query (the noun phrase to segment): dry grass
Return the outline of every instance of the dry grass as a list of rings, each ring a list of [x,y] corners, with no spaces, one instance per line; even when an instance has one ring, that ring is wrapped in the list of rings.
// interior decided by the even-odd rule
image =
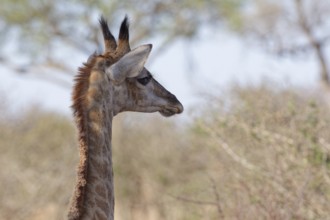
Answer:
[[[72,123],[67,119],[57,115],[42,112],[36,109],[31,109],[29,112],[17,118],[7,118],[1,121],[0,131],[0,165],[2,168],[0,172],[0,211],[0,219],[63,219],[63,212],[56,209],[65,210],[70,196],[70,192],[75,175],[75,168],[77,162],[76,143],[74,138],[75,134]],[[52,214],[51,218],[42,216],[45,209]]]
[[[266,86],[255,88],[234,88],[226,98],[216,98],[212,100],[213,109],[203,109],[203,117],[197,117],[191,123],[179,128],[173,121],[147,115],[137,117],[127,115],[116,117],[114,127],[114,155],[116,198],[116,216],[121,220],[140,219],[178,219],[182,220],[207,219],[275,219],[330,219],[330,122],[329,109],[319,101],[297,95],[293,90],[273,90]],[[0,219],[64,219],[73,186],[78,153],[75,138],[75,130],[71,121],[63,117],[34,110],[17,118],[3,116],[0,120],[0,163],[2,167],[0,171]]]

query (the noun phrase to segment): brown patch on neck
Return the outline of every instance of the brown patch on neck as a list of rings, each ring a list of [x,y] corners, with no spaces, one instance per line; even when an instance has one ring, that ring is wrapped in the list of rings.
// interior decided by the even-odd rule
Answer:
[[[75,83],[72,96],[73,103],[72,107],[75,119],[76,124],[78,129],[79,147],[79,151],[80,157],[78,168],[77,181],[74,193],[71,200],[71,203],[68,215],[68,219],[72,220],[76,220],[81,218],[83,214],[84,210],[84,205],[86,190],[88,163],[88,127],[86,119],[86,96],[89,85],[89,79],[92,69],[96,62],[96,56],[94,56],[89,59],[87,63],[84,63],[84,66],[79,68],[78,73],[75,78]]]

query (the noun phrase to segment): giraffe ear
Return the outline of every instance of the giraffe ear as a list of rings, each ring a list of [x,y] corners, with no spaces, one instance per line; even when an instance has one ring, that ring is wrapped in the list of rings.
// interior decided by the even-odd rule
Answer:
[[[152,46],[151,44],[146,44],[148,45],[143,45],[138,47],[124,55],[120,60],[106,69],[106,73],[110,78],[111,79],[117,83],[121,83],[122,82],[127,78],[135,77],[139,75],[139,74],[142,70],[150,52],[151,52]]]

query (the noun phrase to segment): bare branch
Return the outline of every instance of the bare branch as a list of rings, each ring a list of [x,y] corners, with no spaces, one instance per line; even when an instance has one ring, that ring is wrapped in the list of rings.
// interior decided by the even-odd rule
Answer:
[[[166,194],[169,196],[177,200],[190,203],[198,205],[203,205],[218,206],[217,202],[210,201],[206,201],[198,200],[193,199],[180,196],[175,196],[170,194]]]
[[[207,175],[209,176],[209,180],[210,180],[213,192],[215,196],[216,201],[217,211],[220,219],[224,219],[224,215],[223,210],[221,206],[220,200],[220,196],[219,192],[217,188],[216,182],[212,176],[211,175]]]

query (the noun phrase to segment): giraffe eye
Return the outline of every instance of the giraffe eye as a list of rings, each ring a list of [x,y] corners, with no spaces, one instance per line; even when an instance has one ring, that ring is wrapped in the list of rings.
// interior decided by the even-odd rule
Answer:
[[[137,80],[140,84],[145,85],[149,83],[152,77],[150,76],[146,76],[148,77],[138,78]]]

